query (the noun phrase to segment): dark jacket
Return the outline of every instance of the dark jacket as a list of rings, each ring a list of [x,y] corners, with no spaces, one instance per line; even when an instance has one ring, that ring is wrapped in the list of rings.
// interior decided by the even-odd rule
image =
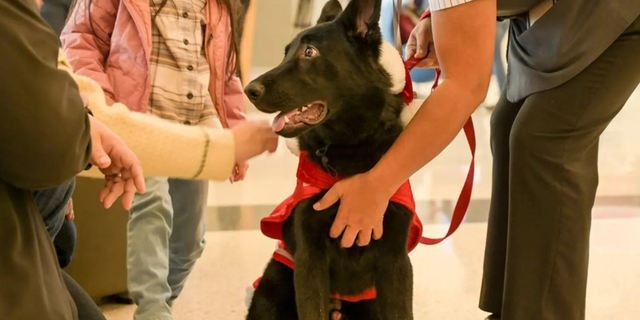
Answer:
[[[512,18],[508,56],[509,66],[506,86],[507,98],[511,101],[518,101],[532,94],[557,87],[574,77],[588,66],[610,46],[640,15],[640,0],[560,0],[534,24],[529,29],[524,14],[534,5],[538,4],[542,0],[497,0],[498,16]]]
[[[1,0],[0,5],[0,121],[0,244],[0,318],[15,320],[64,320],[77,319],[76,309],[64,285],[57,262],[54,249],[32,197],[32,190],[57,186],[71,179],[88,164],[91,147],[88,115],[73,79],[66,72],[57,70],[58,41],[52,29],[40,18],[34,0]]]

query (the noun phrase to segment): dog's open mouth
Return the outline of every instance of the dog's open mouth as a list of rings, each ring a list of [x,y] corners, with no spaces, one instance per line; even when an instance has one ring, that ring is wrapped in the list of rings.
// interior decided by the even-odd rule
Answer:
[[[275,133],[280,132],[286,128],[295,128],[305,125],[315,125],[321,122],[327,116],[327,110],[326,103],[320,101],[316,101],[287,112],[282,112],[275,117],[272,126]]]

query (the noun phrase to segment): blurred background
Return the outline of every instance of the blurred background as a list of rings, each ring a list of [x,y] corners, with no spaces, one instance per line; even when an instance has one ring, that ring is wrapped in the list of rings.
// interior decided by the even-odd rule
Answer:
[[[245,290],[260,275],[273,250],[274,242],[261,235],[258,229],[260,220],[294,190],[297,159],[282,145],[276,153],[253,160],[246,180],[241,183],[211,183],[207,219],[207,247],[174,310],[175,319],[195,320],[206,319],[243,319],[246,313]],[[637,319],[640,312],[640,278],[636,275],[640,267],[640,151],[638,136],[640,132],[640,91],[637,91],[600,139],[600,186],[596,206],[593,211],[593,226],[587,319],[609,319],[626,320]],[[504,76],[507,23],[498,23],[494,74],[488,98],[474,115],[478,145],[473,197],[465,222],[454,237],[437,246],[421,246],[412,253],[415,276],[415,319],[480,319],[485,315],[477,309],[491,180],[491,152],[489,146],[489,124],[492,107],[496,104]],[[79,235],[77,254],[68,270],[94,298],[100,301],[109,320],[131,319],[134,306],[120,303],[126,301],[126,267],[125,262],[127,213],[116,210],[104,211],[94,197],[100,181],[80,179],[74,200]],[[325,0],[242,0],[245,12],[241,51],[241,71],[244,84],[277,65],[282,60],[285,45],[301,30],[315,23]],[[439,156],[411,178],[419,215],[426,227],[426,234],[433,237],[442,236],[448,228],[450,217],[468,168],[470,156],[464,137],[460,136]],[[404,40],[426,6],[422,1],[403,1],[405,5],[402,21]],[[419,70],[412,73],[418,94],[424,98],[428,95],[433,79],[433,71]],[[386,40],[392,40],[392,0],[384,0],[381,26]],[[250,119],[265,119],[270,121],[272,116],[261,114],[247,101],[247,113]]]

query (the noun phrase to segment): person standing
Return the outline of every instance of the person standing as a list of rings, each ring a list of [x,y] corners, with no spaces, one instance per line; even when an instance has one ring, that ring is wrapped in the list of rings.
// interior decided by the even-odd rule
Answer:
[[[111,180],[113,174],[118,174],[117,189],[105,189],[110,198],[123,194],[124,206],[129,207],[136,191],[144,192],[144,181],[138,160],[122,141],[97,120],[88,114],[74,81],[66,72],[57,69],[58,41],[51,29],[40,19],[36,3],[32,0],[0,1],[0,11],[4,15],[0,21],[0,32],[3,36],[0,52],[0,75],[6,80],[0,88],[0,238],[5,245],[0,250],[0,314],[9,319],[76,320],[78,316],[76,307],[66,287],[51,240],[33,198],[33,191],[63,185],[91,163],[100,168]]]
[[[511,19],[506,85],[491,118],[491,145],[494,157],[493,182],[480,308],[492,314],[488,319],[517,320],[584,320],[591,217],[598,181],[597,161],[599,136],[637,88],[640,78],[640,1],[618,0],[591,1],[587,0],[430,0],[431,16],[418,23],[408,43],[408,55],[423,59],[419,67],[441,67],[444,77],[388,152],[370,172],[339,181],[316,206],[320,211],[340,200],[340,208],[331,231],[331,237],[342,237],[342,246],[364,245],[383,236],[382,219],[388,200],[398,186],[437,155],[450,143],[485,96],[490,76],[494,46],[496,16]]]
[[[76,74],[86,76],[98,82],[104,90],[108,100],[121,102],[132,110],[152,114],[164,119],[186,125],[216,128],[231,127],[245,119],[243,112],[244,102],[241,84],[236,75],[238,46],[235,2],[228,0],[111,0],[103,1],[79,0],[70,17],[61,37],[63,48]],[[137,195],[130,213],[128,240],[128,285],[130,294],[138,306],[134,319],[172,319],[171,308],[183,289],[187,278],[204,249],[204,214],[207,206],[208,182],[200,180],[170,179],[165,176],[146,179],[148,191],[145,195]],[[245,160],[236,164],[235,170],[224,173],[234,181],[242,181],[248,167]],[[214,159],[221,167],[234,161],[232,154],[224,152]]]

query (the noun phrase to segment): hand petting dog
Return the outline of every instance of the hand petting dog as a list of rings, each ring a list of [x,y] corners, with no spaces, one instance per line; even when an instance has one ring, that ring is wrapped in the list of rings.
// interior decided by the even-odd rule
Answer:
[[[381,239],[383,232],[383,218],[391,197],[395,191],[376,183],[369,172],[347,178],[338,182],[327,192],[323,198],[314,205],[314,210],[321,211],[327,209],[339,201],[341,202],[336,218],[330,230],[330,236],[337,239],[342,234],[341,247],[350,248],[357,239],[358,246],[365,246],[369,244],[372,237],[376,240]]]

